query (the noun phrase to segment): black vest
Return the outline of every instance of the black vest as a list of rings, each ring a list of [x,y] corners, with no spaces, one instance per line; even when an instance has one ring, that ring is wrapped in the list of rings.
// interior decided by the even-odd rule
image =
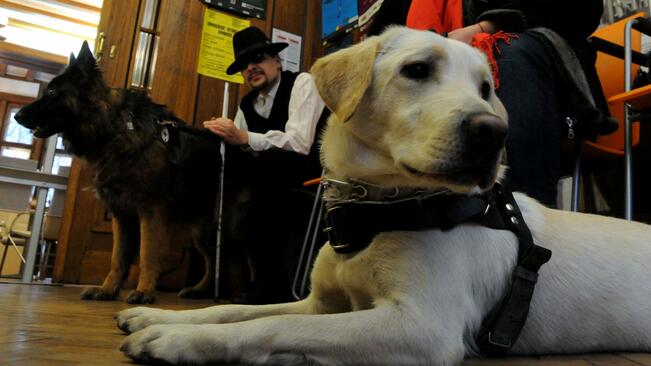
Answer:
[[[269,118],[265,118],[259,115],[255,110],[253,106],[256,99],[259,94],[257,91],[252,91],[244,96],[240,104],[240,108],[244,115],[247,125],[249,131],[257,133],[265,133],[271,130],[285,131],[285,126],[288,119],[288,108],[292,90],[296,79],[299,73],[287,71],[283,71],[281,75],[281,79],[275,96]],[[305,165],[301,174],[297,174],[297,179],[303,179],[305,180],[320,177],[321,173],[321,167],[319,157],[320,136],[330,114],[328,109],[325,107],[319,119],[316,127],[314,141],[306,158]]]
[[[284,132],[286,123],[288,119],[288,107],[292,89],[298,73],[283,71],[281,75],[281,79],[276,93],[271,111],[268,119],[261,116],[256,112],[253,106],[255,101],[259,94],[257,91],[252,91],[245,95],[241,101],[240,108],[244,114],[249,131],[259,133],[265,133],[270,130],[279,130]]]

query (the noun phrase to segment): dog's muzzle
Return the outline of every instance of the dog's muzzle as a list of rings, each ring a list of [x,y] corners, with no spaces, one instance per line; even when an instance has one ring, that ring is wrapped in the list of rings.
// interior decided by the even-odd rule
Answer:
[[[462,128],[466,138],[468,139],[468,146],[478,152],[492,152],[501,150],[504,146],[507,134],[507,123],[502,119],[494,114],[484,113],[477,113],[469,116],[462,121]]]
[[[486,113],[478,113],[467,116],[461,123],[461,132],[464,137],[464,144],[463,151],[455,168],[456,172],[450,174],[454,182],[462,184],[475,184],[484,189],[490,188],[494,181],[505,144],[507,135],[507,123],[502,119],[494,114]]]
[[[24,108],[22,108],[14,115],[14,119],[21,125],[25,127],[30,129],[34,127],[33,125],[32,127],[25,115]]]
[[[14,115],[14,119],[21,125],[26,128],[30,129],[35,137],[40,138],[45,138],[49,137],[54,134],[61,131],[56,131],[51,128],[49,128],[44,125],[30,119],[28,115],[24,110],[27,107],[23,107]]]

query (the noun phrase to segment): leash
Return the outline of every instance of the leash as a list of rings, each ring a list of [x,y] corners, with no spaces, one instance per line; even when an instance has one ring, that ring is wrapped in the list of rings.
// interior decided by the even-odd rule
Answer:
[[[365,185],[365,192],[359,189],[360,182],[349,183],[328,179],[321,183],[325,185],[326,211],[326,232],[331,246],[338,254],[353,254],[366,248],[378,233],[392,231],[414,231],[433,229],[449,230],[462,223],[477,223],[496,230],[507,230],[513,232],[518,240],[518,256],[513,275],[511,287],[507,293],[493,308],[485,318],[476,338],[477,344],[483,354],[494,356],[502,355],[508,352],[515,342],[526,321],[540,267],[551,258],[551,250],[535,245],[532,235],[510,190],[497,182],[491,190],[479,195],[463,195],[453,194],[448,191],[420,192],[405,197],[393,189],[388,190],[383,188],[372,194],[376,197],[391,191],[396,197],[389,201],[366,201],[361,199],[368,197],[370,191],[377,191],[376,187]],[[328,202],[333,197],[337,198]]]

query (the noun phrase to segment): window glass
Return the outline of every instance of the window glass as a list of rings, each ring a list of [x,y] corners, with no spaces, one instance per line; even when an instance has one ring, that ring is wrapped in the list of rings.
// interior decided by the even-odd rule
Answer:
[[[30,130],[18,124],[14,118],[20,107],[12,107],[7,115],[7,121],[5,121],[7,124],[3,138],[7,142],[17,143],[31,145],[33,141],[33,137]]]
[[[58,138],[57,136],[57,140],[56,149],[59,150],[64,150],[65,148],[64,144],[63,143],[63,138],[59,136]]]
[[[31,154],[31,150],[30,149],[20,148],[15,147],[3,146],[0,151],[0,154],[3,156],[16,158],[23,159],[29,159]]]
[[[70,155],[62,154],[55,154],[52,169],[52,174],[58,174],[61,167],[70,167],[72,162],[72,158]]]
[[[153,28],[158,4],[158,0],[146,0],[145,8],[142,20],[142,27],[145,28],[149,28],[149,29]]]

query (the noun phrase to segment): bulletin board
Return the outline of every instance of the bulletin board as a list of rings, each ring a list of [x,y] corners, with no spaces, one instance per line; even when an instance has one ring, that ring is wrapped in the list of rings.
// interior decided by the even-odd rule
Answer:
[[[250,21],[241,19],[207,8],[204,17],[198,67],[197,72],[203,75],[231,82],[242,84],[244,81],[242,77],[239,73],[234,75],[227,75],[226,70],[230,64],[234,61],[234,54],[232,46],[232,40],[233,34],[241,30],[250,26]]]

